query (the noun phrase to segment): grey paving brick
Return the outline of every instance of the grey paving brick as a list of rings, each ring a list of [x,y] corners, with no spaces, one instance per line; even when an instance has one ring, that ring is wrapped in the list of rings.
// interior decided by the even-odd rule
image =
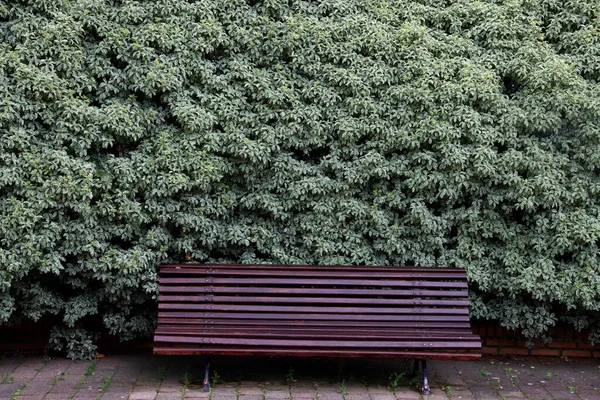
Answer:
[[[28,383],[21,391],[21,396],[27,396],[34,395],[43,397],[52,387],[51,383],[47,382],[38,382],[34,381]],[[0,385],[0,398],[2,398],[1,389]]]
[[[375,393],[370,395],[371,400],[395,400],[396,398],[396,396],[394,394],[390,393]]]
[[[135,388],[129,397],[129,400],[153,400],[155,399],[157,395],[157,391],[155,390],[146,390],[142,388]]]
[[[41,357],[9,358],[0,361],[0,372],[14,374],[14,383],[0,385],[0,399],[5,399],[25,384],[18,399],[53,400],[58,399],[65,400],[73,394],[72,400],[93,400],[100,394],[103,378],[112,377],[112,382],[101,398],[105,400],[208,399],[210,394],[203,392],[201,382],[202,363],[191,358],[169,357],[158,358],[145,354],[106,357],[97,361],[95,373],[87,378],[84,374],[91,363],[55,358],[47,362]],[[214,399],[236,399],[238,393],[242,393],[241,400],[265,399],[284,400],[290,398],[298,400],[316,400],[318,393],[320,400],[343,400],[339,381],[344,380],[346,400],[405,400],[422,398],[407,377],[393,394],[387,387],[391,373],[400,373],[407,364],[393,360],[364,360],[345,364],[342,378],[337,375],[338,361],[311,359],[306,360],[269,358],[248,360],[242,357],[222,357],[212,363],[223,375],[214,389]],[[485,359],[475,362],[459,362],[433,361],[429,363],[432,394],[426,400],[469,399],[495,400],[500,398],[511,399],[576,399],[581,398],[600,399],[600,391],[593,390],[600,387],[600,370],[596,362],[551,360],[530,359],[522,360],[497,360]],[[291,365],[296,373],[291,389],[285,381],[285,375]],[[182,379],[187,370],[193,379],[184,394]],[[448,387],[448,393],[442,392],[442,387]]]
[[[156,397],[156,400],[181,400],[183,396],[181,395],[183,394],[174,393],[170,392],[172,393],[158,393]]]
[[[12,383],[10,384],[1,384],[0,387],[0,398],[9,398],[15,391],[19,389],[21,385],[17,383]]]

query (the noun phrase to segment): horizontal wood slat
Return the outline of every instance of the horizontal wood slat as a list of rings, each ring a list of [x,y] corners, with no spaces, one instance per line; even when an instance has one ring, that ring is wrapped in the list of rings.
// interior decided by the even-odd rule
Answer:
[[[405,328],[401,330],[390,328],[367,328],[369,327],[356,328],[347,331],[338,329],[331,327],[312,327],[308,333],[304,326],[230,326],[226,325],[212,326],[184,326],[176,324],[162,324],[156,331],[166,332],[167,331],[175,331],[182,332],[182,334],[200,332],[214,332],[226,334],[257,334],[266,335],[289,334],[298,336],[299,333],[315,335],[327,335],[329,334],[361,336],[416,336],[429,337],[446,336],[450,335],[462,338],[465,337],[478,337],[467,329],[458,329],[446,328],[442,329],[428,328]]]
[[[433,308],[411,307],[401,308],[377,307],[334,307],[324,306],[316,307],[294,306],[245,305],[213,304],[164,303],[159,303],[159,310],[179,310],[202,311],[238,311],[261,312],[311,313],[338,314],[415,314],[419,315],[424,314],[449,315],[468,315],[468,310],[465,308]]]
[[[303,339],[325,339],[348,340],[370,341],[375,340],[414,340],[416,336],[423,340],[440,341],[477,341],[478,337],[467,333],[463,336],[439,333],[435,334],[426,334],[413,332],[404,334],[378,334],[374,332],[368,333],[362,333],[359,337],[353,332],[338,332],[332,331],[325,333],[306,332],[284,332],[236,331],[201,329],[183,330],[179,327],[174,329],[163,328],[156,331],[156,338],[167,336],[177,336],[181,337],[190,336],[197,337],[244,338],[293,339],[297,339],[300,333]]]
[[[313,350],[299,349],[249,348],[220,347],[212,346],[198,346],[196,347],[188,345],[184,347],[162,346],[157,345],[154,349],[154,353],[160,355],[203,355],[207,354],[220,355],[249,356],[249,355],[262,356],[289,356],[291,355],[303,357],[338,357],[347,358],[366,357],[389,358],[435,359],[444,360],[478,360],[482,357],[480,353],[452,352],[414,351],[399,350],[393,351],[373,350],[329,349],[317,349]]]
[[[414,305],[426,305],[438,307],[468,307],[468,300],[455,300],[399,299],[366,298],[337,298],[315,297],[274,297],[236,296],[219,296],[209,295],[205,296],[183,295],[162,295],[158,297],[160,303],[177,303],[181,302],[198,303],[266,303],[272,304],[279,303],[310,304],[340,304],[383,305],[387,306],[392,305],[403,305],[407,306]]]
[[[344,321],[310,320],[298,320],[294,319],[286,320],[279,320],[275,319],[269,320],[260,319],[252,320],[228,319],[188,318],[177,318],[159,317],[158,324],[172,324],[189,325],[212,326],[228,325],[243,326],[274,326],[281,327],[285,326],[320,327],[335,327],[340,329],[372,327],[375,326],[381,329],[386,328],[402,329],[407,328],[441,328],[470,329],[470,321],[459,322],[419,321],[379,321],[376,325],[371,321],[350,320]]]
[[[173,278],[169,277],[161,279],[160,283],[165,285],[172,284],[203,285],[207,284],[216,285],[244,285],[248,286],[263,285],[294,286],[312,285],[317,286],[328,286],[395,287],[437,288],[448,288],[467,289],[467,282],[412,281],[369,280],[349,279],[333,279],[329,280],[317,279],[298,279],[291,277],[289,279],[275,278],[232,278],[210,277],[204,278],[182,277]]]
[[[379,278],[382,279],[411,279],[418,280],[427,279],[432,280],[461,279],[465,278],[464,273],[458,272],[421,272],[417,273],[407,272],[376,272],[354,271],[292,270],[281,269],[273,270],[263,269],[259,270],[243,269],[190,269],[175,269],[163,270],[162,275],[167,276],[177,275],[186,276],[251,276],[259,277],[264,276],[271,277],[275,275],[279,277],[294,278],[302,277],[317,278],[363,278],[367,276],[371,279]]]
[[[369,348],[379,348],[383,349],[400,348],[461,348],[465,347],[475,348],[479,346],[480,342],[445,341],[423,340],[404,340],[386,341],[382,340],[374,341],[357,341],[329,340],[281,340],[272,338],[266,339],[224,338],[205,336],[207,337],[171,336],[166,336],[156,335],[154,340],[158,343],[210,344],[215,345],[246,346],[277,347],[289,347],[308,348],[312,347],[323,348],[350,348],[354,349]]]
[[[290,288],[246,287],[216,287],[211,285],[201,286],[184,286],[174,285],[168,286],[164,285],[159,288],[160,293],[187,293],[226,294],[277,294],[300,295],[307,295],[312,294],[316,295],[347,296],[365,296],[369,297],[376,296],[401,297],[467,297],[469,293],[465,290],[461,291],[446,291],[426,290],[418,288],[410,290],[380,289],[354,289],[320,288]]]
[[[228,265],[164,264],[160,269],[158,326],[156,330],[154,352],[158,354],[208,354],[329,356],[344,357],[399,357],[453,359],[476,359],[480,357],[481,344],[478,336],[471,334],[468,313],[468,288],[465,270],[449,268],[287,265]]]
[[[267,270],[280,270],[321,271],[331,270],[336,271],[362,271],[366,273],[377,272],[388,272],[429,273],[433,272],[438,273],[452,273],[462,275],[462,279],[466,279],[466,271],[460,268],[424,267],[377,266],[337,265],[283,265],[261,264],[161,264],[161,273],[172,270],[201,269],[213,269],[217,270],[238,269]]]
[[[364,321],[464,321],[469,322],[468,315],[461,316],[451,315],[388,315],[356,314],[352,315],[328,314],[315,314],[302,313],[292,314],[263,312],[259,313],[214,312],[193,312],[159,311],[159,318],[163,317],[168,318],[204,318],[217,319],[222,318],[247,320],[256,319],[267,319],[282,320],[286,319],[297,320],[313,320],[336,321],[343,321],[357,319]]]

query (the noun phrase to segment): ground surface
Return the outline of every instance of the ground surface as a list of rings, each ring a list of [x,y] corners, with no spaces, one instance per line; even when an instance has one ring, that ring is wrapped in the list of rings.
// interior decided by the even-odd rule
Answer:
[[[124,355],[109,355],[95,361],[72,361],[62,358],[45,358],[41,356],[4,356],[0,361],[0,399],[61,400],[73,399],[158,400],[176,399],[253,400],[266,399],[375,400],[420,399],[416,381],[404,376],[410,370],[410,362],[402,360],[358,360],[274,358],[213,358],[213,389],[208,394],[202,391],[200,379],[203,373],[204,363],[201,357],[169,357],[146,354]],[[430,375],[432,394],[426,399],[600,399],[600,366],[596,361],[533,359],[487,359],[477,362],[430,361]]]

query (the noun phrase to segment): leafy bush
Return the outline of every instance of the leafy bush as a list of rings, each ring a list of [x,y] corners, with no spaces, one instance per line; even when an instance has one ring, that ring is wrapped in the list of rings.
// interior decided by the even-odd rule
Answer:
[[[97,347],[94,342],[95,337],[84,329],[74,329],[56,328],[51,331],[48,347],[52,350],[65,352],[68,358],[82,360],[90,360],[94,359],[97,353]]]
[[[505,327],[522,328],[528,337],[542,336],[558,319],[599,332],[600,282],[600,85],[599,5],[585,0],[460,1],[324,0],[221,1],[13,0],[0,2],[0,323],[56,313],[70,329],[100,316],[111,333],[127,339],[148,335],[153,328],[158,262],[170,260],[295,263],[447,265],[467,267],[472,290],[472,316],[499,320]]]

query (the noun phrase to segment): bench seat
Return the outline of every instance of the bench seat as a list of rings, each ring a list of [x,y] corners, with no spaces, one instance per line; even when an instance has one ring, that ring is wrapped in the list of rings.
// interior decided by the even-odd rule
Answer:
[[[204,354],[237,355],[354,357],[384,357],[426,359],[450,359],[471,360],[480,358],[481,339],[472,333],[469,319],[466,274],[463,269],[359,266],[163,264],[160,269],[160,290],[158,324],[154,339],[154,353],[166,355],[199,355]]]

